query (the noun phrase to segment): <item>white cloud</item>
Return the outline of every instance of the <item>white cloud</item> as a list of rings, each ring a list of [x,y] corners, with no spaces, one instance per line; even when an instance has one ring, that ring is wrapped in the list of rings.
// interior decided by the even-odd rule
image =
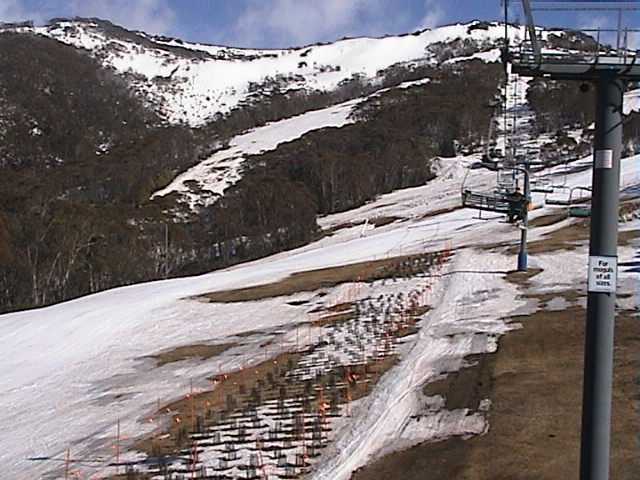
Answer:
[[[66,16],[98,17],[128,28],[142,30],[150,33],[165,34],[172,33],[175,25],[176,15],[170,6],[167,0],[62,0],[45,4],[39,10],[32,10],[27,7],[25,0],[0,0],[0,21],[10,22],[24,20],[33,20],[38,24],[43,23],[51,17],[55,16],[68,17]]]
[[[584,32],[603,43],[616,47],[618,39],[616,32],[611,31],[598,33],[594,30],[606,29],[604,30],[617,30],[617,14],[613,15],[608,15],[601,13],[597,15],[592,15],[580,14],[578,17],[578,24],[577,28],[580,30],[591,30]],[[627,38],[628,48],[637,48],[638,40],[636,32],[631,32]],[[620,39],[621,43],[625,42],[624,30]],[[621,28],[625,28],[624,22]]]
[[[98,17],[128,28],[141,30],[153,34],[167,34],[172,33],[175,23],[176,15],[166,0],[69,0],[70,11],[73,16],[92,17]]]
[[[438,0],[425,0],[425,14],[421,21],[420,21],[418,25],[418,29],[433,28],[442,24],[445,19],[445,12]]]
[[[385,15],[384,3],[380,0],[253,0],[234,24],[231,41],[246,45],[262,45],[269,43],[291,46],[309,43],[324,39],[334,39],[338,36],[359,34],[365,23],[375,24],[378,17]]]

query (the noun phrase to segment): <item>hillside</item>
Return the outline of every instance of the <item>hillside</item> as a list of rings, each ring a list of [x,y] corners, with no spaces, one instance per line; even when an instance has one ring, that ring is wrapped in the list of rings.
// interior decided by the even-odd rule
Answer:
[[[49,304],[116,286],[154,279],[202,273],[301,245],[321,236],[315,216],[352,208],[394,189],[419,185],[432,178],[431,159],[476,150],[488,135],[502,76],[497,59],[503,28],[497,24],[474,22],[379,39],[347,39],[330,44],[278,51],[236,49],[200,45],[128,31],[100,19],[55,20],[46,27],[5,26],[0,29],[2,71],[0,75],[0,140],[3,232],[0,261],[1,312]],[[540,132],[552,134],[544,152],[553,155],[557,141],[583,155],[588,147],[588,135],[577,145],[557,134],[569,123],[577,133],[591,122],[594,114],[574,107],[588,97],[569,84],[542,82],[531,89],[530,100]],[[638,113],[633,113],[625,125],[627,153],[638,151]],[[566,48],[563,32],[544,32],[549,47]],[[511,40],[517,43],[522,28],[509,26]],[[635,110],[635,96],[629,96],[628,112]],[[300,68],[294,58],[308,63]]]
[[[108,22],[96,19],[75,19],[74,21],[54,20],[49,26],[17,29],[22,33],[34,33],[89,52],[105,66],[128,78],[132,87],[168,122],[198,126],[240,107],[257,102],[271,94],[302,90],[308,93],[329,93],[348,86],[352,89],[373,80],[380,85],[384,80],[384,71],[390,67],[400,65],[409,69],[421,65],[438,63],[453,57],[469,57],[494,50],[492,54],[497,59],[495,49],[504,32],[500,25],[476,22],[466,25],[455,25],[399,36],[346,39],[330,44],[322,44],[284,50],[256,50],[194,44],[175,39],[152,37],[140,32],[130,32]]]
[[[467,356],[495,352],[503,334],[510,337],[527,315],[582,304],[586,231],[580,223],[557,214],[563,210],[544,205],[543,194],[536,195],[531,240],[533,276],[525,288],[511,272],[516,262],[512,247],[518,231],[498,216],[478,220],[476,213],[459,208],[458,192],[467,166],[478,159],[477,155],[442,161],[439,178],[424,186],[397,191],[361,208],[325,217],[321,223],[335,233],[302,248],[202,276],[164,281],[116,289],[50,307],[0,317],[3,336],[12,338],[2,378],[12,378],[2,399],[2,425],[12,425],[13,447],[4,452],[3,461],[10,474],[60,472],[55,460],[64,458],[66,447],[71,447],[73,470],[105,474],[123,473],[126,464],[139,471],[154,470],[155,462],[143,459],[174,449],[162,437],[184,446],[186,432],[196,429],[193,438],[202,445],[197,461],[185,449],[174,462],[169,454],[166,465],[178,472],[181,464],[207,462],[209,470],[222,465],[220,447],[198,427],[178,428],[180,420],[224,429],[235,428],[224,418],[237,408],[251,422],[251,400],[255,393],[263,438],[277,434],[278,397],[293,409],[307,379],[316,378],[317,391],[308,416],[315,416],[321,390],[336,413],[326,417],[328,432],[322,439],[322,456],[313,458],[313,478],[349,478],[352,471],[382,454],[420,444],[428,452],[432,442],[448,438],[461,439],[485,433],[498,411],[520,408],[521,404],[493,404],[489,390],[479,404],[448,405],[448,390],[422,395],[424,386],[468,365]],[[620,275],[621,311],[635,315],[637,271],[623,268]],[[633,266],[639,227],[637,219],[623,223],[621,264]],[[351,382],[351,398],[331,395],[342,383],[340,372],[347,368],[370,383]],[[623,161],[623,188],[635,187],[640,181],[637,156]],[[493,174],[474,169],[466,185],[485,189],[494,182]],[[237,470],[249,462],[254,436],[228,465]],[[584,185],[591,171],[578,169],[567,177],[567,185]],[[117,423],[120,429],[120,467],[112,465]],[[560,402],[553,414],[561,418],[578,405]],[[555,450],[537,453],[539,460],[566,453]],[[292,464],[301,447],[296,442],[287,457]],[[560,182],[565,174],[558,169],[547,174]],[[381,213],[393,220],[374,228]],[[287,374],[302,369],[302,384]],[[32,462],[23,459],[44,456],[54,460]],[[319,368],[323,375],[304,373],[306,368]],[[273,474],[281,470],[265,455]],[[512,378],[521,378],[519,369],[511,371]],[[540,336],[541,346],[551,337]],[[362,226],[365,217],[372,228]],[[195,404],[188,398],[195,391]]]
[[[0,33],[0,286],[0,336],[6,340],[0,370],[0,424],[7,433],[0,456],[6,478],[208,479],[305,478],[324,480],[423,478],[517,479],[524,465],[534,465],[541,480],[576,477],[589,220],[569,217],[568,207],[552,203],[591,183],[592,95],[569,83],[511,77],[506,83],[498,53],[502,26],[477,21],[381,39],[352,39],[279,51],[200,45],[128,31],[100,19],[55,20],[47,27],[3,26]],[[625,157],[622,162],[613,465],[616,478],[637,478],[638,277],[640,158],[638,91],[625,95]],[[514,273],[519,229],[501,216],[461,208],[461,189],[492,191],[499,180],[494,172],[477,167],[486,149],[504,151],[507,130],[544,162],[533,173],[535,191],[529,231],[530,272]],[[589,40],[567,38],[563,32],[546,31],[547,48],[580,48]],[[583,192],[578,205],[589,205],[589,194]],[[514,43],[521,29],[509,27]]]
[[[151,279],[204,272],[306,243],[319,234],[314,216],[355,206],[393,189],[418,184],[432,177],[428,163],[436,155],[452,155],[455,145],[478,145],[492,112],[485,108],[497,92],[499,66],[483,60],[496,60],[497,25],[473,23],[398,37],[346,40],[331,44],[276,52],[239,50],[186,44],[128,31],[104,21],[79,19],[72,21],[59,20],[46,27],[5,26],[1,31],[0,100],[3,104],[0,154],[3,172],[2,214],[6,224],[1,265],[2,311],[48,304],[108,288]],[[240,92],[229,110],[214,101],[185,107],[198,121],[174,117],[170,110],[186,96],[202,94],[191,87],[205,81],[218,98],[230,89]],[[329,61],[336,71],[324,72],[312,65],[303,81],[273,81],[272,70],[298,72],[291,58],[301,56]],[[223,75],[229,84],[210,83],[211,69],[248,68],[252,75]],[[441,112],[468,100],[468,125]],[[460,97],[460,92],[471,92],[470,81],[482,94]],[[426,122],[416,105],[434,112]],[[381,115],[365,113],[377,101]],[[385,104],[398,103],[397,111],[386,112]],[[357,153],[359,162],[338,160]],[[177,70],[175,76],[167,80],[165,69]],[[454,88],[444,88],[452,79],[460,85]],[[368,59],[381,57],[372,69]],[[262,71],[254,62],[271,66]],[[321,160],[329,155],[335,164]]]

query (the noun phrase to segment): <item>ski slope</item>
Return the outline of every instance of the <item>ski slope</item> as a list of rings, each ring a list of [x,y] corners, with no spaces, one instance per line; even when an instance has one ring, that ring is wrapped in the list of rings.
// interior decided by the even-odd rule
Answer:
[[[464,367],[466,355],[496,352],[500,336],[517,327],[507,318],[539,308],[534,301],[521,300],[517,288],[503,277],[515,267],[516,259],[496,251],[482,251],[482,246],[516,243],[519,232],[499,215],[483,215],[460,207],[460,186],[490,191],[495,183],[495,173],[467,169],[480,155],[439,160],[438,177],[426,185],[392,192],[356,209],[319,218],[319,226],[334,233],[303,247],[201,276],[152,282],[114,289],[53,306],[0,316],[0,335],[4,340],[0,379],[0,425],[6,433],[0,454],[6,478],[63,478],[60,462],[69,448],[74,460],[73,470],[99,477],[114,473],[107,463],[112,458],[116,426],[120,422],[125,457],[137,455],[125,449],[136,439],[153,430],[156,424],[146,421],[157,406],[185,396],[191,389],[209,389],[211,376],[254,364],[295,346],[295,337],[287,334],[277,346],[265,352],[261,334],[245,337],[246,332],[281,330],[309,320],[309,309],[341,302],[348,284],[324,292],[304,292],[289,296],[229,304],[207,303],[192,298],[209,292],[265,284],[302,271],[451,248],[456,253],[432,284],[429,311],[419,332],[408,341],[400,363],[383,377],[372,394],[356,402],[351,420],[340,425],[336,440],[327,450],[312,475],[315,479],[347,480],[353,471],[383,452],[449,437],[480,435],[490,427],[484,411],[445,410],[442,398],[423,398],[422,385]],[[155,196],[180,191],[194,208],[214,200],[240,177],[245,156],[269,150],[315,129],[345,125],[359,99],[258,128],[232,139],[229,146],[182,175]],[[219,93],[227,106],[244,97],[245,73],[206,87],[184,73],[201,64],[199,74],[215,72],[215,62],[239,62],[243,60],[176,60],[168,54],[135,49],[125,42],[120,53],[108,53],[106,61],[122,71],[132,70],[148,77],[171,74],[186,75],[170,99],[155,91],[151,81],[144,88],[167,104],[169,119],[197,123],[223,104],[196,106],[198,95]],[[344,58],[345,70],[305,76],[307,84],[327,89],[359,64],[359,44],[376,51],[378,66],[417,54],[426,42],[461,34],[464,25],[424,32],[415,36],[349,40],[312,48],[306,57],[318,62]],[[531,281],[535,289],[549,291],[585,284],[587,252],[584,246],[574,251],[532,256],[531,265],[544,270]],[[237,343],[233,349],[209,360],[185,360],[158,367],[150,356],[178,346],[206,343]],[[592,171],[558,166],[537,175],[564,187],[547,198],[562,197],[570,187],[590,185]],[[274,56],[298,60],[302,49],[278,52],[235,50],[228,55],[247,56],[247,66],[257,67],[257,76],[273,73]],[[106,41],[89,28],[73,35],[73,29],[39,31],[80,47],[100,50]],[[640,187],[640,160],[639,156],[622,161],[622,191]],[[358,285],[361,297],[385,295],[399,287],[380,281]],[[545,203],[545,194],[534,194],[532,219],[557,211]],[[637,274],[620,271],[620,292],[636,292]],[[531,242],[572,222],[568,219],[530,231]],[[226,48],[180,44],[185,48],[221,56]],[[516,106],[524,106],[527,83],[519,79]],[[395,217],[393,222],[374,229],[369,222],[377,217]],[[185,185],[195,180],[207,196],[193,195]],[[621,263],[634,257],[632,247],[620,248]],[[182,94],[186,116],[172,102]],[[623,228],[637,230],[640,226],[638,219],[625,223]],[[572,167],[590,166],[590,157],[574,162]],[[28,460],[47,456],[59,461]],[[491,28],[476,35],[494,35]],[[638,303],[637,296],[624,301]]]
[[[280,144],[295,140],[311,131],[331,127],[341,127],[352,122],[350,115],[353,109],[363,99],[357,99],[323,109],[312,111],[253,129],[235,137],[229,142],[229,146],[215,153],[207,159],[179,175],[166,187],[154,193],[151,198],[163,196],[173,192],[181,193],[192,209],[209,205],[222,196],[226,189],[240,180],[242,167],[246,157],[276,149]],[[195,191],[188,186],[194,181],[199,188]]]
[[[479,416],[463,421],[455,414],[433,413],[432,420],[417,425],[409,419],[424,408],[417,393],[421,384],[451,369],[461,368],[465,354],[495,351],[498,336],[513,327],[504,320],[516,309],[533,308],[515,299],[515,291],[500,275],[515,266],[515,258],[478,251],[482,244],[515,241],[518,230],[497,218],[480,220],[471,210],[455,209],[466,165],[478,159],[473,156],[442,160],[439,177],[429,184],[388,194],[365,206],[321,219],[324,228],[381,214],[398,216],[398,221],[376,229],[344,228],[306,247],[197,277],[167,280],[114,289],[50,307],[0,316],[0,334],[4,340],[4,360],[0,368],[0,425],[12,435],[0,454],[8,479],[43,475],[57,469],[49,462],[33,462],[26,458],[45,455],[60,458],[69,447],[76,458],[109,458],[118,418],[124,437],[135,438],[153,428],[143,420],[157,404],[185,395],[192,380],[197,388],[206,388],[208,376],[262,360],[264,353],[254,344],[243,345],[235,353],[205,361],[186,360],[157,368],[148,356],[166,348],[210,341],[222,343],[240,333],[303,322],[307,319],[306,308],[288,305],[292,300],[315,299],[313,292],[250,302],[225,304],[205,303],[188,298],[207,292],[272,282],[295,272],[417,252],[441,250],[447,243],[457,250],[445,280],[434,284],[433,309],[402,363],[384,378],[374,393],[360,404],[354,429],[347,428],[316,474],[316,478],[348,478],[349,472],[400,438],[399,446],[458,433],[481,433],[487,426]],[[555,284],[583,282],[587,255],[572,252],[532,258],[533,266],[542,266]],[[622,188],[640,184],[640,156],[623,161]],[[466,182],[474,188],[491,188],[494,173],[473,170]],[[568,186],[589,184],[589,170],[565,176]],[[544,196],[536,194],[533,217],[548,214],[553,208],[543,206]],[[570,221],[566,221],[531,231],[531,240]],[[368,291],[371,296],[388,288],[376,281]],[[107,473],[109,469],[85,467],[86,472]],[[621,258],[633,256],[632,249],[622,249]],[[563,255],[561,264],[577,266],[566,270],[558,266]],[[453,210],[430,217],[445,207]],[[282,349],[292,348],[286,341]]]
[[[181,194],[183,200],[187,202],[192,210],[211,205],[224,194],[225,190],[241,179],[243,165],[247,157],[274,150],[281,144],[295,140],[312,131],[333,127],[339,128],[354,122],[351,115],[359,104],[370,98],[383,94],[392,88],[383,88],[369,95],[322,109],[309,111],[302,114],[254,128],[231,139],[228,146],[221,149],[203,161],[179,175],[165,187],[153,193],[151,198],[160,197],[175,192]],[[419,80],[404,82],[393,88],[402,89],[429,83],[429,77]],[[189,186],[195,184],[196,188]]]

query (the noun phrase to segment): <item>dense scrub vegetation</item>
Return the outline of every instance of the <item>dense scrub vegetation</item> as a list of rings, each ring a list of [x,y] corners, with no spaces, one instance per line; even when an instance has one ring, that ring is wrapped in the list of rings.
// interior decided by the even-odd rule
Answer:
[[[153,262],[143,252],[140,261],[130,261],[149,247],[145,223],[150,209],[142,208],[151,193],[178,169],[198,160],[192,132],[185,128],[164,126],[131,95],[123,81],[112,73],[100,68],[95,61],[73,49],[46,38],[7,33],[0,35],[0,166],[1,215],[0,242],[0,308],[4,310],[48,303],[115,285],[150,277],[154,272]]]
[[[252,157],[241,181],[227,191],[222,200],[205,212],[210,229],[210,237],[216,239],[216,253],[224,252],[223,257],[251,258],[256,252],[269,253],[276,246],[294,245],[311,239],[316,229],[315,216],[344,210],[358,206],[380,194],[396,189],[421,184],[433,177],[430,160],[436,156],[446,156],[454,154],[456,144],[479,144],[491,117],[490,101],[497,91],[500,67],[476,61],[441,69],[429,84],[405,89],[392,90],[366,101],[355,114],[359,122],[340,128],[329,128],[309,133],[300,139],[280,146],[277,150]]]
[[[553,133],[553,142],[543,148],[543,153],[548,159],[566,154],[581,156],[588,155],[591,150],[593,138],[593,130],[589,128],[595,121],[595,112],[596,94],[594,85],[585,83],[581,84],[574,81],[556,81],[544,79],[536,79],[531,81],[530,87],[527,94],[527,98],[536,115],[536,121],[534,127],[538,133]],[[623,155],[632,155],[640,152],[640,113],[632,112],[624,117],[623,124]],[[567,135],[568,130],[582,130],[582,137],[579,142]]]
[[[275,89],[267,96],[260,85],[252,102],[199,129],[166,125],[131,92],[124,81],[81,52],[46,38],[6,33],[0,34],[0,306],[0,312],[48,304],[111,287],[168,276],[193,274],[301,245],[317,237],[316,214],[349,209],[392,189],[419,184],[433,177],[429,160],[437,155],[452,155],[458,142],[476,144],[489,123],[490,109],[484,107],[496,92],[500,67],[472,62],[441,68],[396,66],[381,73],[383,87],[431,75],[432,83],[371,97],[356,114],[359,122],[344,128],[313,132],[270,153],[252,158],[242,180],[228,191],[220,201],[196,214],[183,209],[175,194],[150,202],[150,194],[243,129],[372,92],[376,88],[357,76],[344,82],[339,90],[327,94],[298,91],[282,93]]]
[[[361,105],[354,116],[361,121],[338,130],[310,135],[306,140],[302,153],[297,153],[292,145],[274,152],[267,164],[270,168],[286,166],[290,176],[309,186],[318,202],[319,213],[328,213],[352,208],[379,193],[422,183],[431,178],[430,159],[436,156],[451,156],[455,153],[456,143],[477,144],[486,131],[492,111],[487,106],[497,89],[498,67],[476,61],[441,69],[428,85],[404,89],[392,90],[380,96],[374,96]],[[306,159],[303,169],[295,161],[295,157]]]
[[[572,81],[559,81],[544,79],[532,79],[527,94],[527,100],[536,114],[536,127],[538,132],[553,132],[567,127],[574,128],[582,128],[591,124],[595,119],[595,97],[594,88],[588,85],[588,90],[578,82]]]

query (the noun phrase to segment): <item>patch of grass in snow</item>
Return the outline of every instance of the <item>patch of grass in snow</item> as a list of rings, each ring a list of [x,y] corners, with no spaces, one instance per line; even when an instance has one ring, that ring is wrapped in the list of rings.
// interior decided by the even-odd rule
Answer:
[[[208,427],[228,421],[233,414],[247,413],[253,404],[262,404],[266,401],[275,401],[296,399],[306,395],[314,396],[309,406],[314,412],[323,398],[327,401],[332,394],[332,382],[345,378],[347,374],[345,368],[316,378],[311,382],[306,382],[287,376],[287,372],[295,370],[303,356],[303,352],[288,352],[269,359],[257,365],[211,379],[215,386],[212,390],[189,395],[162,407],[154,415],[158,417],[168,416],[170,420],[169,426],[158,431],[154,434],[135,443],[132,448],[155,458],[176,454],[191,445],[190,432],[203,432]],[[397,362],[397,357],[392,355],[363,365],[352,366],[350,372],[353,377],[349,382],[349,400],[354,401],[369,394],[382,375]],[[341,405],[347,401],[342,392],[337,398]],[[318,393],[320,386],[327,392],[323,396]],[[397,334],[402,336],[403,332]]]
[[[343,303],[335,305],[326,309],[329,313],[309,322],[314,326],[319,327],[335,325],[342,323],[347,322],[356,318],[357,314],[354,308],[355,304],[351,302],[349,303]],[[427,306],[419,306],[415,305],[407,308],[404,314],[411,318],[417,318],[428,312],[430,308]],[[412,323],[404,330],[398,330],[395,336],[403,337],[413,333],[417,330],[416,324]]]
[[[311,321],[310,323],[315,326],[319,327],[331,325],[335,325],[340,323],[347,322],[356,318],[355,304],[351,301],[346,303],[341,303],[330,307],[325,310],[326,314],[322,315],[318,318]]]
[[[619,214],[623,222],[627,218],[633,216],[639,212],[640,208],[640,201],[627,201],[622,203],[620,206]]]
[[[132,448],[148,455],[151,459],[170,458],[189,449],[195,436],[206,434],[209,428],[221,428],[234,418],[248,416],[253,409],[262,408],[269,402],[273,406],[307,398],[305,410],[312,414],[320,415],[320,404],[325,405],[331,415],[340,416],[349,411],[348,404],[369,394],[380,379],[398,360],[397,354],[393,353],[378,357],[362,359],[350,365],[336,366],[326,372],[304,377],[299,376],[300,368],[304,369],[302,360],[327,342],[319,337],[317,343],[300,351],[286,352],[270,358],[265,349],[265,360],[258,364],[212,378],[213,386],[212,390],[195,392],[160,408],[153,414],[154,422],[158,425],[158,418],[162,418],[164,423],[154,434],[135,443]],[[401,339],[416,332],[421,318],[428,310],[429,306],[410,303],[402,314],[403,321],[389,332],[390,338]],[[327,313],[312,323],[326,327],[342,321],[347,316],[354,317],[356,310],[354,304],[346,302],[328,308],[322,312]]]
[[[153,415],[157,417],[170,417],[170,423],[168,427],[134,444],[133,449],[143,452],[152,457],[157,457],[177,452],[189,443],[189,432],[196,431],[206,423],[219,421],[235,410],[239,403],[243,403],[243,397],[248,397],[255,388],[264,383],[265,390],[262,394],[265,399],[273,394],[273,384],[264,381],[269,378],[279,379],[288,370],[294,368],[301,357],[301,353],[284,353],[253,366],[232,372],[219,377],[211,378],[213,389],[188,395],[162,407]]]
[[[196,298],[221,303],[244,302],[295,294],[301,292],[315,291],[324,288],[330,288],[342,283],[353,282],[371,282],[388,278],[411,277],[428,271],[431,266],[435,264],[437,260],[447,254],[441,252],[412,255],[408,255],[356,263],[337,267],[326,268],[295,273],[279,281],[251,287],[209,293]]]
[[[232,344],[219,344],[215,345],[199,344],[194,344],[177,347],[172,349],[148,356],[149,358],[153,358],[157,363],[157,367],[162,367],[163,365],[193,358],[198,358],[202,360],[207,360],[221,354],[236,345]]]
[[[562,209],[560,213],[553,213],[545,215],[540,216],[529,221],[529,227],[544,227],[556,224],[557,223],[568,218],[568,210]]]
[[[478,410],[480,406],[480,402],[488,397],[493,384],[490,369],[487,368],[486,362],[490,357],[486,355],[473,355],[465,358],[465,365],[462,369],[447,374],[445,378],[440,379],[434,382],[427,383],[423,388],[423,393],[427,396],[431,396],[440,395],[445,398],[445,409],[452,410],[466,408],[473,412]]]
[[[587,244],[590,233],[590,224],[589,219],[582,219],[571,223],[545,234],[537,240],[532,241],[528,243],[528,248],[529,254],[536,255],[534,254],[548,253],[563,250],[568,251],[572,251]],[[640,237],[640,230],[619,231],[618,246],[628,246],[631,241]],[[519,243],[513,243],[505,249],[508,254],[516,255],[519,250]],[[488,245],[482,248],[490,249],[504,248],[506,243]]]
[[[435,217],[449,213],[460,209],[463,207],[460,205],[456,205],[458,206],[442,208],[437,210],[431,211],[419,218],[423,219],[426,219]]]

